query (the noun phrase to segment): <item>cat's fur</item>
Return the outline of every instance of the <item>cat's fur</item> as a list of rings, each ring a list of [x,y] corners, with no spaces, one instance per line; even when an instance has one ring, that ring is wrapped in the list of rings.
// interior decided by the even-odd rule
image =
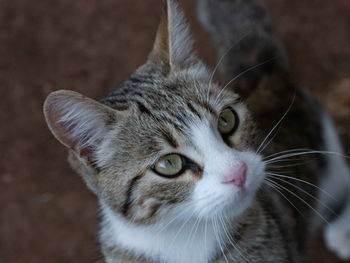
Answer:
[[[49,127],[57,139],[70,149],[70,163],[100,200],[102,217],[100,239],[102,249],[106,262],[167,262],[171,263],[228,262],[302,262],[305,246],[315,214],[328,219],[328,211],[310,195],[318,196],[322,202],[332,207],[336,202],[310,183],[318,185],[336,196],[337,200],[346,200],[349,187],[349,172],[343,157],[335,154],[315,155],[309,164],[287,167],[294,179],[288,181],[286,177],[265,178],[268,170],[284,175],[287,162],[267,163],[274,158],[279,158],[283,153],[263,159],[269,155],[292,149],[326,150],[341,153],[341,147],[328,116],[311,96],[298,89],[291,80],[285,54],[278,40],[273,36],[269,20],[261,4],[254,0],[200,0],[198,9],[201,21],[211,36],[220,58],[219,69],[223,86],[212,81],[212,74],[193,52],[188,28],[175,2],[168,0],[160,23],[154,45],[146,63],[137,69],[121,86],[99,102],[72,91],[58,91],[49,95],[44,106],[44,113]],[[349,201],[342,215],[325,229],[327,245],[345,259],[350,256],[349,226],[346,220],[350,220],[350,205]],[[169,153],[180,153],[195,163],[181,175],[171,179],[159,176],[151,168],[158,158]],[[216,129],[218,114],[228,106],[234,108],[240,119],[238,130],[232,136],[223,138]],[[247,178],[243,189],[219,182],[222,176],[235,168],[238,161],[247,165]],[[272,178],[282,186],[273,185]],[[319,207],[316,213],[311,207]]]

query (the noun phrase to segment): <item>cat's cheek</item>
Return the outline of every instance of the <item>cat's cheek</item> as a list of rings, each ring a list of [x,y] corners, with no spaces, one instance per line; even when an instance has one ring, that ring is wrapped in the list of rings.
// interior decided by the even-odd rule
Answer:
[[[245,186],[248,192],[248,194],[254,195],[257,190],[261,185],[263,182],[265,175],[265,165],[260,156],[254,153],[246,152],[245,152],[241,154],[243,158],[248,167],[247,172],[246,186]]]
[[[162,205],[162,202],[154,198],[145,198],[147,199],[142,199],[137,202],[137,210],[136,208],[133,214],[133,219],[136,223],[137,222],[149,221],[157,215]]]

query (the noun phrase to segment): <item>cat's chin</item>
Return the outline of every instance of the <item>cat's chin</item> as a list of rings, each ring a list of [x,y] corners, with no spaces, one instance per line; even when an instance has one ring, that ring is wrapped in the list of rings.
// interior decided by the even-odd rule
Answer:
[[[222,213],[224,217],[228,218],[233,219],[242,215],[247,210],[248,210],[251,205],[254,198],[255,194],[252,193],[245,188],[243,188],[238,191],[237,191],[233,200],[230,204],[229,200],[223,209],[221,213]]]

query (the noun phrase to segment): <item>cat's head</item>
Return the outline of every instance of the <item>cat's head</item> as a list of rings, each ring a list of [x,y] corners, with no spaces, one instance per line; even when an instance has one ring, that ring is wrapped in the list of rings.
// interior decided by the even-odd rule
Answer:
[[[207,218],[220,214],[231,217],[241,215],[249,206],[263,180],[264,172],[264,164],[256,151],[258,142],[256,129],[253,121],[240,97],[229,88],[213,83],[211,74],[197,57],[193,54],[188,29],[181,14],[173,2],[169,0],[158,30],[154,46],[146,63],[142,66],[116,91],[110,94],[100,102],[95,101],[73,91],[56,91],[49,95],[44,106],[44,112],[49,128],[57,139],[71,150],[71,164],[83,177],[89,186],[99,197],[103,204],[120,216],[139,224],[150,224],[158,220],[179,214],[178,220],[191,217]]]

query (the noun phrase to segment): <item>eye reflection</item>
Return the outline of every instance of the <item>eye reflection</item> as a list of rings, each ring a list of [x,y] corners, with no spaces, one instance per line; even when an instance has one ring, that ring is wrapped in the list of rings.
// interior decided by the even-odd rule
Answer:
[[[170,177],[175,176],[181,171],[183,167],[183,163],[182,158],[180,155],[176,154],[170,154],[162,157],[157,161],[153,167],[154,170],[159,174],[166,177]]]
[[[218,124],[218,128],[219,132],[223,135],[227,135],[233,133],[238,127],[239,122],[237,113],[230,107],[222,111],[220,115],[219,114]]]

